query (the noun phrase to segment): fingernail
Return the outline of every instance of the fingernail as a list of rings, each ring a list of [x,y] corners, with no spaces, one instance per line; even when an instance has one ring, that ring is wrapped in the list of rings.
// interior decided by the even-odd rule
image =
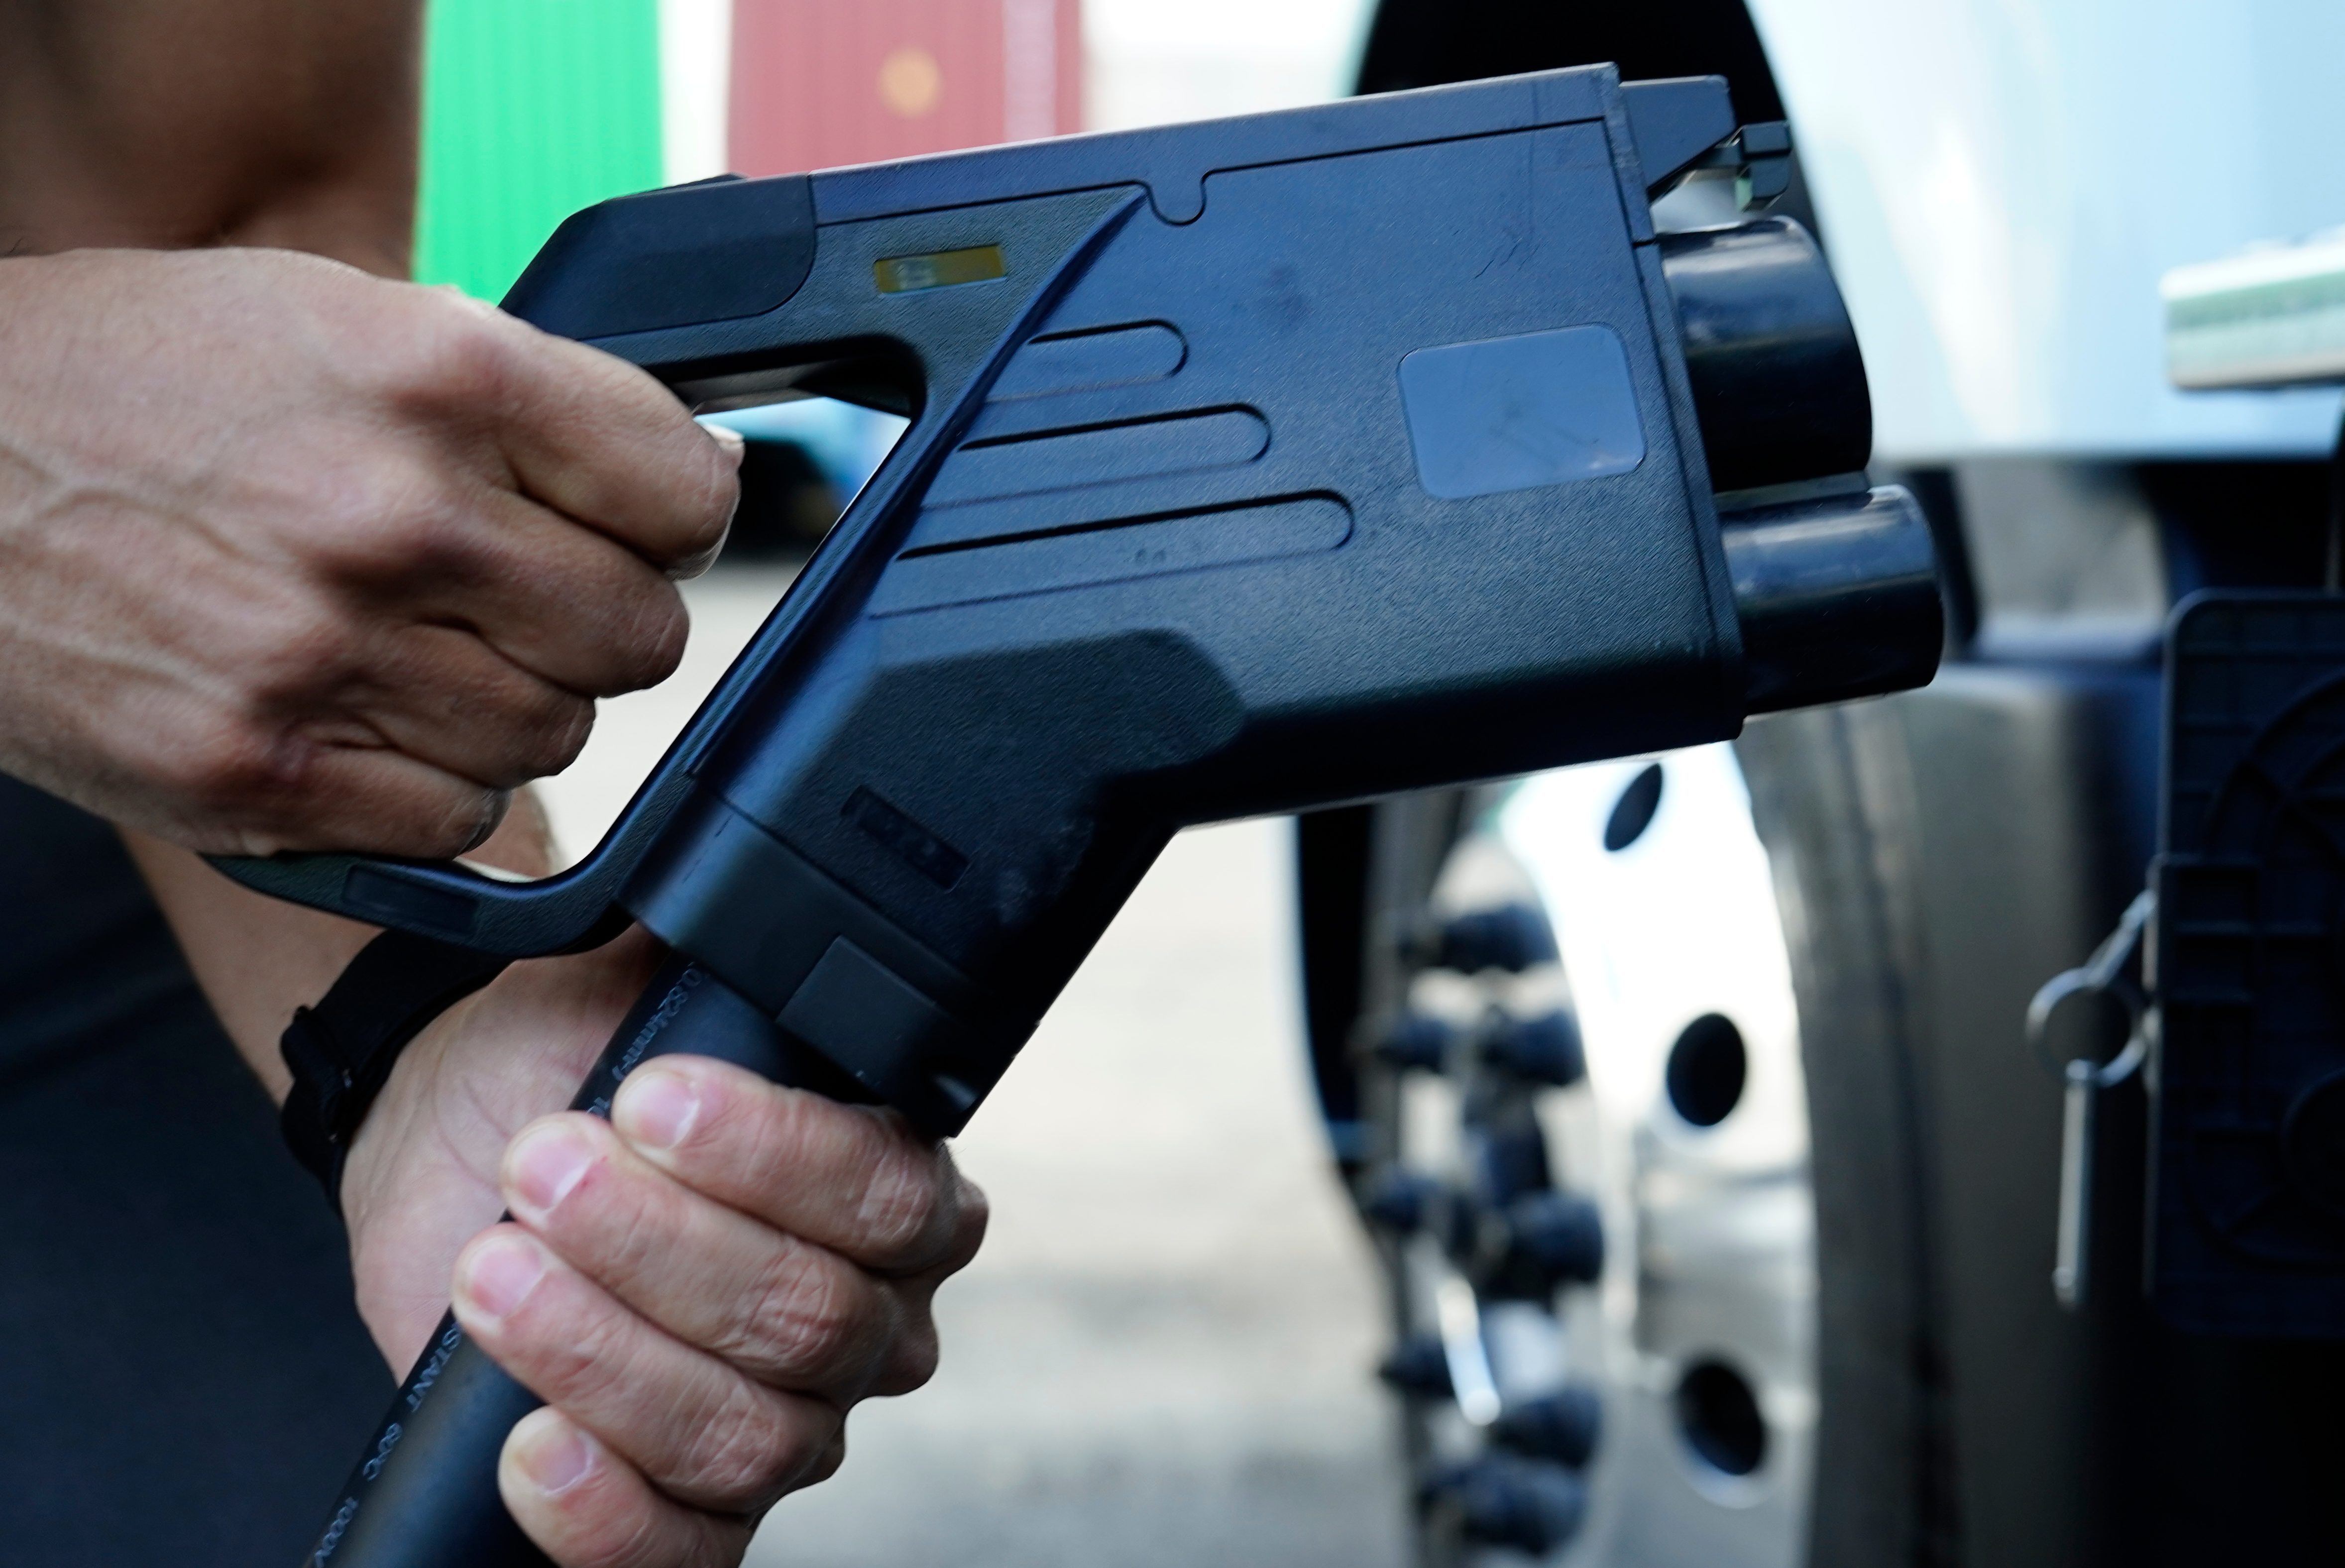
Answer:
[[[501,827],[511,806],[513,797],[510,791],[494,790],[483,792],[481,805],[482,816],[473,835],[460,854],[468,853],[486,843]]]
[[[623,1088],[614,1106],[613,1124],[621,1133],[640,1147],[661,1150],[674,1149],[689,1135],[699,1115],[701,1105],[698,1089],[689,1079],[670,1071],[647,1068],[634,1075]]]
[[[703,427],[736,464],[741,462],[746,453],[746,438],[738,432],[728,427],[716,424],[707,424]]]
[[[517,1205],[540,1215],[551,1212],[572,1192],[594,1163],[595,1154],[574,1129],[557,1124],[526,1131],[507,1156],[512,1193]]]
[[[543,1256],[535,1244],[517,1235],[504,1235],[487,1241],[471,1256],[462,1284],[462,1293],[470,1303],[492,1319],[502,1319],[512,1315],[527,1298],[546,1272]]]
[[[582,1435],[565,1421],[548,1421],[543,1428],[525,1440],[517,1457],[527,1477],[540,1491],[550,1495],[560,1495],[583,1480],[594,1467],[594,1454]]]

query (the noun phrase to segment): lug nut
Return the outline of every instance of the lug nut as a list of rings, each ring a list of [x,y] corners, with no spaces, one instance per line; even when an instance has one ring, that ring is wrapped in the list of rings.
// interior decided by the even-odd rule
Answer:
[[[1475,1196],[1482,1206],[1501,1210],[1524,1196],[1547,1191],[1553,1186],[1552,1168],[1544,1131],[1530,1106],[1518,1103],[1495,1107],[1496,1113],[1471,1123],[1464,1129],[1467,1156],[1474,1176]]]
[[[1594,1203],[1579,1196],[1551,1190],[1524,1198],[1510,1207],[1508,1215],[1515,1252],[1534,1262],[1558,1282],[1592,1283],[1602,1274],[1604,1243],[1600,1217]]]
[[[1391,1168],[1364,1184],[1358,1199],[1363,1215],[1373,1224],[1398,1234],[1430,1233],[1451,1258],[1464,1260],[1474,1257],[1488,1210],[1466,1194],[1434,1177],[1402,1168]]]
[[[1585,1077],[1586,1066],[1582,1038],[1574,1014],[1560,1009],[1531,1018],[1506,1020],[1491,1030],[1483,1043],[1483,1057],[1490,1064],[1530,1082],[1558,1087],[1568,1086]]]
[[[1595,1205],[1585,1197],[1551,1189],[1518,1199],[1483,1225],[1479,1254],[1484,1265],[1473,1271],[1485,1293],[1503,1298],[1541,1300],[1565,1284],[1593,1284],[1602,1274],[1604,1247],[1601,1219]]]
[[[1601,1399],[1591,1390],[1575,1387],[1508,1406],[1489,1428],[1493,1441],[1516,1453],[1577,1468],[1586,1465],[1600,1437],[1602,1414]]]
[[[1419,1013],[1404,1014],[1375,1043],[1374,1053],[1378,1059],[1396,1069],[1439,1073],[1444,1069],[1455,1032],[1440,1019]]]
[[[1460,915],[1447,922],[1441,934],[1439,966],[1467,974],[1492,968],[1515,973],[1557,958],[1558,952],[1551,926],[1542,911],[1529,904],[1517,903]]]
[[[1560,1547],[1578,1532],[1586,1511],[1586,1488],[1577,1477],[1558,1467],[1502,1454],[1490,1454],[1444,1471],[1426,1489],[1428,1501],[1447,1502],[1458,1511],[1461,1532],[1468,1540],[1542,1556]]]
[[[1439,1338],[1429,1334],[1416,1334],[1404,1339],[1386,1357],[1378,1369],[1378,1377],[1388,1386],[1406,1396],[1422,1399],[1450,1399],[1454,1394],[1446,1352]]]
[[[1515,973],[1557,958],[1558,951],[1552,930],[1543,911],[1529,903],[1515,903],[1454,915],[1406,945],[1406,956],[1417,962],[1471,975],[1493,969]]]
[[[1406,1233],[1414,1231],[1426,1225],[1432,1207],[1441,1196],[1441,1184],[1433,1178],[1413,1171],[1393,1167],[1364,1183],[1359,1201],[1362,1212],[1373,1224],[1388,1230]]]

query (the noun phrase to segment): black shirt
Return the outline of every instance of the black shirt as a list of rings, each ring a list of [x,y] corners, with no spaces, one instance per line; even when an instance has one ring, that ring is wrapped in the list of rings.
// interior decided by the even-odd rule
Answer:
[[[352,1307],[344,1236],[314,1184],[280,1146],[269,1102],[217,1024],[117,838],[105,824],[29,787],[0,777],[0,1557],[14,1568],[213,1568],[297,1563],[310,1547],[394,1384]]]

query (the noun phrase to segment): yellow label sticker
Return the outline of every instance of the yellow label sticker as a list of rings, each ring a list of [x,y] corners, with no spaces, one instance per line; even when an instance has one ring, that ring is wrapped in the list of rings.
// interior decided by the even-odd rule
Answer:
[[[882,260],[874,264],[878,288],[883,293],[897,294],[1002,279],[1007,273],[1000,248],[995,244],[956,250]]]

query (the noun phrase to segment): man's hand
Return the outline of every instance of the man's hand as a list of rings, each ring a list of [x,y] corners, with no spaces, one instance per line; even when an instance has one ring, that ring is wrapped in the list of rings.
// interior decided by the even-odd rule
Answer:
[[[595,698],[656,683],[681,657],[687,620],[671,579],[704,566],[720,544],[736,496],[738,445],[710,437],[654,379],[614,358],[546,335],[451,292],[383,281],[331,262],[277,250],[95,251],[0,260],[0,767],[101,814],[205,851],[338,848],[441,858],[468,850],[494,828],[512,788],[567,765],[586,738]]]
[[[422,1036],[402,1060],[353,1149],[344,1184],[362,1311],[389,1360],[403,1375],[445,1308],[452,1272],[457,1314],[471,1337],[551,1406],[523,1420],[506,1444],[499,1479],[506,1504],[537,1543],[565,1568],[727,1568],[740,1560],[758,1516],[784,1493],[827,1477],[840,1462],[846,1410],[862,1397],[905,1392],[927,1380],[937,1357],[930,1301],[937,1286],[972,1257],[985,1227],[985,1201],[940,1148],[918,1142],[893,1115],[838,1105],[702,1058],[658,1059],[638,1069],[615,1098],[612,1123],[542,1109],[568,1101],[657,958],[640,933],[595,953],[519,965]]]

